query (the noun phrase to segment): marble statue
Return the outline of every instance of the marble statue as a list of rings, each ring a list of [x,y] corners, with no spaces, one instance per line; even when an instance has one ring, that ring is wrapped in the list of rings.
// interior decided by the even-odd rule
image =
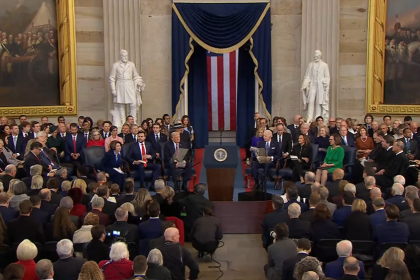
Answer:
[[[129,105],[129,115],[133,116],[136,123],[138,109],[142,103],[142,101],[140,93],[144,91],[146,85],[144,83],[142,78],[138,74],[134,63],[128,60],[128,52],[125,50],[120,50],[120,61],[113,64],[109,80],[111,91],[113,98],[114,108],[111,112],[113,119],[113,125],[114,125],[120,128],[124,124],[126,117],[126,105]]]
[[[329,96],[330,76],[328,66],[326,63],[321,60],[322,54],[320,50],[316,50],[314,56],[314,61],[310,62],[306,70],[301,89],[303,96],[304,110],[307,110],[307,122],[310,123],[315,120],[317,116],[322,116],[324,120],[329,118]]]

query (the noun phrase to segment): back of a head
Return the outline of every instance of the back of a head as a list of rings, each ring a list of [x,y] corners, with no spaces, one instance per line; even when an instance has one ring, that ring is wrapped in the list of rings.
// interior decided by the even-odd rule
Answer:
[[[123,259],[126,259],[128,256],[127,244],[123,242],[116,242],[111,245],[110,253],[109,256],[110,256],[110,260],[117,262]]]
[[[351,255],[352,251],[352,243],[348,240],[343,240],[338,243],[337,243],[336,247],[337,255],[340,257],[347,257]]]
[[[395,280],[399,279],[404,280],[418,280],[415,278],[411,278],[410,274],[405,262],[401,260],[397,259],[395,260],[394,260],[390,263],[389,272],[386,278],[386,280]]]
[[[30,197],[30,201],[34,207],[37,206],[39,206],[41,203],[41,199],[39,195],[33,195],[31,196]]]
[[[320,187],[318,192],[321,198],[321,200],[325,200],[327,199],[329,195],[329,191],[328,188],[324,187],[326,186],[322,186]]]
[[[386,215],[387,219],[392,220],[397,220],[399,217],[399,210],[397,206],[392,204],[388,205],[387,205],[385,209],[386,213]]]
[[[73,202],[72,198],[67,196],[68,197],[63,197],[60,201],[60,202],[59,206],[67,209],[70,210],[73,208]]]
[[[50,278],[52,273],[53,273],[53,265],[51,261],[47,259],[42,259],[38,261],[35,267],[35,272],[39,279],[48,279]]]
[[[302,280],[319,280],[319,276],[313,271],[307,271],[309,272],[305,272],[302,277]]]
[[[396,175],[394,178],[394,183],[399,183],[403,186],[405,185],[406,181],[404,176],[400,175]]]
[[[139,274],[143,274],[146,272],[147,266],[147,259],[143,255],[139,255],[135,257],[133,261],[133,268],[134,274],[138,275]]]
[[[273,195],[272,198],[272,204],[273,204],[275,209],[282,209],[284,205],[284,201],[282,197],[279,195]]]
[[[20,213],[26,215],[30,213],[32,209],[32,204],[29,200],[25,200],[21,202],[20,201],[19,208]]]
[[[115,216],[117,221],[126,221],[128,218],[128,211],[123,208],[119,207],[120,208],[117,208],[115,212]]]
[[[364,180],[366,188],[367,187],[371,187],[375,186],[376,182],[376,181],[375,177],[371,176],[366,176]]]
[[[103,172],[99,172],[96,177],[98,182],[105,182],[106,180],[106,174]]]
[[[314,257],[309,256],[304,258],[296,264],[293,276],[296,279],[302,279],[304,273],[309,271],[313,271],[319,276],[322,278],[324,277],[324,273],[323,273],[321,264],[318,259]]]
[[[344,261],[344,265],[343,266],[345,274],[356,274],[358,273],[360,269],[359,262],[356,258],[348,256]]]
[[[296,187],[291,187],[289,188],[288,188],[286,192],[290,200],[295,200],[297,199],[299,195],[298,191]]]
[[[348,205],[352,205],[355,198],[352,192],[346,191],[343,194],[343,199],[345,204]]]
[[[205,184],[201,183],[198,184],[194,186],[194,191],[198,194],[200,195],[204,195],[207,189],[207,186]]]
[[[99,186],[97,190],[97,195],[100,197],[104,197],[108,195],[109,190],[107,186],[105,185],[101,185],[103,186]]]
[[[103,198],[98,196],[92,199],[92,208],[101,208],[104,206],[104,202],[105,203]]]
[[[333,175],[332,175],[334,180],[342,179],[344,176],[344,170],[339,168],[337,168],[333,171]]]
[[[63,239],[59,241],[56,246],[56,251],[58,255],[61,259],[71,257],[73,253],[73,242],[68,239]]]
[[[71,183],[72,185],[71,181],[66,180],[62,182],[61,185],[61,189],[64,193],[64,191],[69,191],[71,187]]]
[[[276,238],[280,240],[280,239],[287,238],[288,238],[289,234],[289,228],[287,224],[285,223],[278,223],[277,225],[276,223],[274,230],[276,234]]]
[[[6,204],[9,199],[9,198],[6,192],[0,192],[0,204]]]
[[[80,176],[88,176],[89,172],[89,168],[88,167],[83,165],[79,165],[77,168],[77,172],[78,172]]]
[[[157,201],[153,201],[149,203],[147,207],[147,210],[151,218],[152,217],[158,217],[160,213],[160,206],[158,202]]]
[[[352,193],[354,194],[352,195],[356,194],[356,186],[353,184],[351,183],[349,183],[345,185],[344,190],[344,191],[348,191]]]
[[[60,185],[60,183],[58,179],[58,178],[53,177],[51,178],[47,181],[47,188],[50,189],[58,189]]]
[[[35,259],[35,258],[38,254],[38,249],[34,243],[27,239],[25,239],[18,245],[16,253],[17,259],[20,261],[29,261]]]
[[[37,175],[41,175],[42,171],[42,166],[38,164],[31,166],[30,169],[30,175],[33,176]]]
[[[155,248],[150,251],[147,258],[147,262],[150,263],[158,265],[163,265],[163,258],[162,254],[160,250]]]
[[[103,236],[101,235],[106,234],[105,226],[101,224],[100,224],[93,226],[91,229],[91,233],[92,239],[97,240],[98,240]]]
[[[415,212],[419,213],[420,211],[420,198],[415,198],[413,201],[413,205],[412,205],[414,209]]]
[[[315,207],[319,202],[320,204],[321,199],[320,195],[316,193],[312,193],[309,198],[309,203],[311,207]]]
[[[377,197],[373,199],[372,204],[377,207],[379,208],[383,208],[385,206],[385,202],[383,198],[381,197]]]
[[[311,183],[315,182],[315,174],[312,172],[306,172],[305,175],[305,183]]]
[[[42,189],[41,191],[40,189],[39,195],[41,198],[41,200],[47,200],[51,195],[51,193],[49,189]]]
[[[165,186],[165,184],[164,180],[160,179],[159,179],[155,181],[154,186],[156,192],[159,192],[163,190]]]
[[[133,193],[134,191],[134,183],[131,181],[126,181],[124,184],[124,189],[125,193]]]
[[[293,219],[294,218],[299,218],[299,217],[301,214],[301,206],[297,203],[293,203],[288,206],[288,211],[289,217]]]
[[[13,186],[13,191],[14,195],[17,195],[26,194],[27,190],[27,188],[24,182],[20,181],[16,182]]]
[[[297,247],[302,250],[308,251],[311,250],[311,241],[305,238],[300,238],[297,242]]]
[[[398,183],[394,183],[392,187],[392,191],[394,191],[394,195],[403,195],[404,191],[404,186],[402,184]]]

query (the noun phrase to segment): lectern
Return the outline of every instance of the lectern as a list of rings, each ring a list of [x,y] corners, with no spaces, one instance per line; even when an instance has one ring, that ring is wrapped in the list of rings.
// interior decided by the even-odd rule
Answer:
[[[233,192],[236,169],[240,159],[238,146],[234,145],[208,145],[205,147],[204,158],[204,165],[206,169],[208,190],[209,197],[210,201],[233,201]]]

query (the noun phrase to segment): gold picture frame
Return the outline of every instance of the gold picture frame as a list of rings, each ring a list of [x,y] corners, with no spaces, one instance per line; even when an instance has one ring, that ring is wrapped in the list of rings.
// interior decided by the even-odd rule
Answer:
[[[76,67],[77,63],[76,54],[75,10],[74,1],[64,0],[56,0],[57,27],[58,37],[58,55],[59,75],[60,97],[60,105],[50,106],[37,106],[7,107],[0,107],[0,116],[17,117],[20,115],[25,115],[34,117],[45,116],[60,116],[58,115],[68,116],[77,115],[77,80]]]
[[[403,105],[383,104],[384,100],[385,66],[385,44],[386,32],[387,6],[388,0],[370,0],[369,7],[368,30],[368,41],[366,79],[366,112],[373,114],[405,115],[410,114],[420,114],[420,105],[413,105],[411,104]]]

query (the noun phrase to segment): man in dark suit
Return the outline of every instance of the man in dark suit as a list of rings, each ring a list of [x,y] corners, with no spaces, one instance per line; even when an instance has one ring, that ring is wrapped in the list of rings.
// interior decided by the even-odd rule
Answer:
[[[317,204],[320,203],[321,199],[320,195],[316,193],[314,193],[310,195],[309,200],[309,210],[303,213],[302,213],[300,218],[309,222],[313,222],[315,220],[314,215],[314,211]]]
[[[168,140],[166,135],[160,133],[161,129],[159,124],[158,123],[154,123],[156,124],[153,124],[153,133],[149,133],[146,139],[152,146],[154,151],[155,151],[157,159],[158,158],[160,158],[162,153],[162,148],[160,143],[166,143]]]
[[[351,214],[351,210],[353,202],[355,198],[352,192],[348,191],[344,191],[343,198],[343,207],[338,209],[334,212],[333,218],[333,222],[334,222],[340,227],[344,226],[344,222],[347,217]]]
[[[31,217],[36,220],[40,222],[44,228],[46,227],[47,223],[51,222],[51,214],[47,212],[40,209],[41,205],[41,199],[39,195],[34,195],[30,197],[30,200],[32,204],[32,210],[30,216]]]
[[[118,208],[115,212],[115,216],[116,220],[113,224],[108,226],[106,229],[107,232],[111,232],[111,233],[116,231],[120,233],[119,237],[124,237],[127,242],[131,242],[138,243],[139,238],[138,233],[138,229],[136,225],[127,223],[128,217],[128,211],[122,208]]]
[[[336,247],[338,258],[337,260],[326,264],[325,269],[325,276],[334,279],[338,279],[344,276],[345,272],[343,268],[346,259],[352,255],[352,243],[347,240],[343,240],[338,243]],[[365,279],[365,273],[364,266],[362,261],[358,261],[358,265],[361,267],[357,274],[360,279]]]
[[[297,203],[292,203],[288,208],[287,212],[290,219],[288,222],[289,230],[289,238],[295,239],[306,238],[310,240],[312,236],[311,231],[311,223],[307,221],[299,219],[299,218],[301,214],[301,208],[299,204]]]
[[[145,170],[152,170],[152,185],[157,180],[160,174],[161,165],[153,163],[153,161],[156,157],[155,151],[152,146],[149,142],[145,142],[145,132],[141,131],[138,134],[138,144],[133,144],[130,148],[124,158],[131,164],[133,170],[138,170],[138,178],[140,182],[140,187],[143,189],[145,181]],[[145,163],[140,162],[144,161]]]
[[[139,126],[137,124],[133,124],[131,127],[131,133],[127,134],[125,138],[125,144],[132,143],[138,142],[137,141],[137,137],[139,130]]]
[[[385,170],[390,164],[392,160],[395,156],[395,154],[392,149],[394,142],[395,139],[391,136],[387,135],[385,135],[381,141],[382,148],[380,152],[377,156],[375,160],[376,164],[378,165],[376,170],[378,171]]]
[[[16,154],[18,159],[23,160],[23,159],[25,152],[26,147],[25,138],[20,133],[19,128],[17,124],[14,124],[10,126],[11,135],[8,136],[8,143],[7,147],[14,153],[12,154]]]
[[[99,224],[106,226],[108,226],[110,223],[110,219],[108,214],[103,213],[104,203],[105,200],[101,197],[96,196],[96,197],[93,198],[91,202],[91,206],[92,210],[90,212],[95,214],[98,215],[99,219]],[[81,222],[85,221],[84,220],[84,219],[88,213],[85,213],[81,218]]]
[[[99,186],[97,190],[97,196],[103,198],[104,202],[103,208],[102,209],[102,213],[106,214],[108,215],[110,220],[113,221],[114,221],[115,218],[114,217],[115,210],[117,209],[117,204],[109,201],[107,200],[109,197],[109,190],[106,184],[101,186]]]
[[[372,204],[375,212],[374,213],[369,215],[373,229],[377,228],[375,227],[382,224],[386,222],[386,215],[384,207],[385,207],[385,202],[383,198],[379,197],[373,199]]]
[[[106,231],[104,225],[100,224],[92,227],[91,231],[92,239],[86,247],[86,249],[88,256],[88,260],[90,260],[94,261],[98,263],[101,261],[109,258],[109,252],[110,250],[109,246],[104,243],[106,236]]]
[[[283,158],[286,158],[292,151],[292,138],[291,134],[285,132],[285,128],[283,124],[279,123],[276,127],[276,133],[273,134],[273,141],[275,141],[280,144],[281,142],[282,152]]]
[[[259,168],[262,167],[264,168],[264,181],[268,173],[269,169],[275,167],[278,160],[282,158],[282,152],[279,147],[277,142],[272,140],[272,133],[269,129],[264,132],[264,141],[260,141],[257,146],[257,147],[261,149],[265,149],[266,155],[264,156],[259,155],[256,160],[252,163],[253,171],[253,176],[255,183],[257,189],[258,187],[259,179],[260,175],[258,171]]]
[[[292,136],[292,140],[294,144],[298,143],[298,137],[300,134],[300,128],[299,119],[302,117],[299,115],[295,115],[293,119],[293,124],[288,125],[287,127],[290,131]]]
[[[123,143],[126,143],[126,138],[128,134],[129,136],[130,132],[130,125],[126,123],[122,126],[122,132],[117,135],[123,139]]]
[[[5,174],[1,179],[1,180],[3,184],[4,192],[7,192],[9,188],[9,184],[11,180],[15,178],[17,171],[16,166],[11,164],[10,164],[6,166],[4,170]]]
[[[405,153],[406,153],[409,160],[413,160],[418,153],[419,150],[417,141],[413,136],[412,132],[410,128],[405,128],[403,131],[403,135],[404,137],[400,139],[405,145]]]
[[[298,251],[297,255],[285,260],[283,264],[282,273],[282,280],[296,280],[293,276],[294,271],[296,264],[309,255],[311,251],[311,243],[308,239],[304,238],[300,238],[297,242],[297,251]],[[290,232],[289,235],[290,237]]]
[[[57,243],[56,250],[58,255],[60,259],[53,263],[54,274],[54,278],[57,279],[67,280],[78,279],[79,274],[81,269],[83,265],[87,260],[82,258],[73,257],[73,243],[67,239],[63,239]]]
[[[399,222],[397,220],[399,216],[399,211],[397,206],[393,205],[390,205],[385,207],[387,222],[376,226],[374,233],[374,240],[378,246],[385,243],[407,243],[410,233],[407,224]]]
[[[18,218],[19,214],[20,213],[16,210],[9,208],[8,209],[9,203],[9,198],[6,192],[1,192],[0,195],[0,213],[6,225],[12,220]]]
[[[83,134],[78,133],[77,123],[72,123],[70,126],[70,134],[67,134],[64,140],[64,149],[65,153],[64,160],[68,163],[75,163],[79,165],[83,162],[83,158],[82,156],[83,152],[83,148],[86,147],[85,138],[84,140]]]
[[[398,139],[393,145],[392,149],[395,154],[395,156],[391,161],[389,165],[386,169],[383,169],[376,173],[375,177],[377,185],[381,187],[382,190],[386,189],[391,187],[393,183],[393,179],[396,175],[400,175],[404,176],[406,173],[409,164],[408,159],[404,152],[404,143]]]
[[[306,135],[309,139],[310,143],[314,143],[315,139],[315,137],[310,130],[310,128],[309,124],[305,123],[302,123],[300,127],[300,133],[297,137],[300,135]]]
[[[415,186],[407,186],[405,189],[405,198],[406,202],[405,205],[409,206],[404,210],[400,212],[400,216],[399,219],[401,220],[405,218],[407,216],[411,214],[412,214],[412,210],[411,210],[413,202],[415,198],[419,198],[419,191],[417,187]]]
[[[342,179],[343,179],[344,175],[344,170],[339,168],[338,168],[333,171],[332,178],[333,181],[331,182],[326,182],[326,186],[329,192],[329,199],[331,199],[331,198],[339,195],[339,184]]]
[[[392,197],[386,200],[386,205],[394,204],[395,205],[398,207],[400,212],[401,212],[406,209],[407,209],[408,206],[406,202],[404,195],[403,197],[404,190],[404,186],[399,183],[394,183],[391,191]]]
[[[46,184],[47,187],[50,191],[50,197],[51,195],[50,203],[55,205],[59,205],[62,197],[58,192],[58,190],[60,186],[60,182],[58,178],[54,177],[53,178],[49,178]]]
[[[105,139],[111,135],[110,129],[112,125],[113,124],[109,121],[104,121],[103,125],[103,129],[101,131],[100,129],[100,134],[101,134],[103,139]]]
[[[77,179],[81,179],[85,181],[85,182],[88,187],[90,183],[95,182],[95,181],[89,178],[88,179],[89,171],[89,167],[82,165],[81,165],[77,167]]]
[[[156,201],[160,204],[165,200],[165,199],[161,193],[163,192],[165,188],[165,184],[164,180],[160,179],[159,179],[155,181],[154,187],[156,194],[152,196],[152,199]]]
[[[286,197],[288,201],[288,202],[284,204],[284,209],[288,209],[289,205],[294,204],[292,203],[297,203],[300,205],[302,213],[308,210],[308,206],[304,203],[297,200],[299,195],[298,191],[296,187],[291,187],[286,190]]]
[[[359,280],[361,279],[357,276],[360,274],[361,267],[360,266],[360,261],[353,257],[348,257],[344,260],[344,264],[343,267],[344,273],[343,277],[338,280]]]
[[[200,183],[194,186],[194,194],[190,194],[184,198],[179,201],[180,206],[186,209],[185,210],[187,215],[184,221],[185,229],[185,234],[187,235],[192,227],[196,219],[197,219],[203,215],[205,209],[208,208],[214,209],[214,204],[204,196],[206,192],[207,188],[205,184]]]
[[[274,211],[265,215],[262,225],[263,232],[262,235],[263,247],[266,248],[271,244],[273,239],[270,235],[270,232],[274,230],[275,225],[279,223],[289,223],[289,218],[287,210],[283,209],[284,205],[284,201],[282,197],[278,195],[272,195],[272,206]]]
[[[48,189],[42,189],[41,191],[40,189],[39,195],[41,199],[41,204],[40,209],[50,214],[50,215],[54,215],[55,211],[58,206],[57,205],[52,203],[51,200],[51,191]]]
[[[127,180],[124,185],[124,194],[120,196],[117,200],[117,206],[119,207],[124,203],[133,201],[135,196],[134,193],[134,182],[129,180]]]
[[[350,132],[349,134],[346,126],[341,126],[340,129],[339,133],[342,140],[342,145],[351,147],[355,147],[355,141],[354,137]]]
[[[165,167],[169,169],[171,175],[173,180],[176,187],[175,191],[179,191],[179,187],[177,183],[177,170],[183,171],[182,176],[183,180],[182,185],[182,189],[186,189],[188,180],[190,180],[192,175],[191,170],[191,165],[188,152],[184,159],[178,159],[179,149],[190,149],[190,146],[185,146],[185,144],[181,143],[181,137],[179,132],[171,132],[171,141],[169,141],[165,144],[165,148],[164,157]],[[184,164],[185,162],[185,167],[181,168],[180,165]]]
[[[406,224],[407,224],[410,233],[409,238],[409,240],[420,240],[420,225],[419,221],[420,217],[420,198],[415,198],[413,202],[411,207],[412,211],[412,214],[410,214],[405,217],[400,221]]]
[[[299,196],[301,199],[302,200],[307,198],[311,195],[312,191],[311,187],[315,182],[315,174],[312,172],[309,171],[305,173],[305,177],[304,178],[305,184],[299,187],[298,188]]]
[[[54,172],[50,172],[49,167],[41,162],[40,157],[39,157],[41,152],[42,146],[43,145],[39,142],[36,141],[31,144],[30,148],[30,152],[25,156],[24,170],[28,173],[26,174],[30,174],[30,169],[33,165],[37,165],[37,164],[42,166],[42,174],[39,174],[44,177],[48,175],[49,176],[54,176]]]
[[[150,217],[148,221],[141,223],[140,224],[138,230],[140,240],[141,239],[155,239],[161,237],[163,233],[162,230],[162,220],[159,219],[160,210],[160,206],[155,200],[148,205],[147,210]]]
[[[364,178],[364,182],[357,184],[356,185],[356,197],[365,201],[369,200],[370,198],[370,191],[374,186],[375,188],[376,181],[374,177],[372,176],[367,176]]]
[[[22,242],[24,239],[28,239],[32,242],[38,242],[42,244],[45,242],[44,235],[42,224],[38,221],[29,216],[32,210],[32,203],[28,200],[23,200],[19,205],[19,210],[20,214],[19,218],[12,220],[8,223],[7,229],[8,241],[10,244]]]

